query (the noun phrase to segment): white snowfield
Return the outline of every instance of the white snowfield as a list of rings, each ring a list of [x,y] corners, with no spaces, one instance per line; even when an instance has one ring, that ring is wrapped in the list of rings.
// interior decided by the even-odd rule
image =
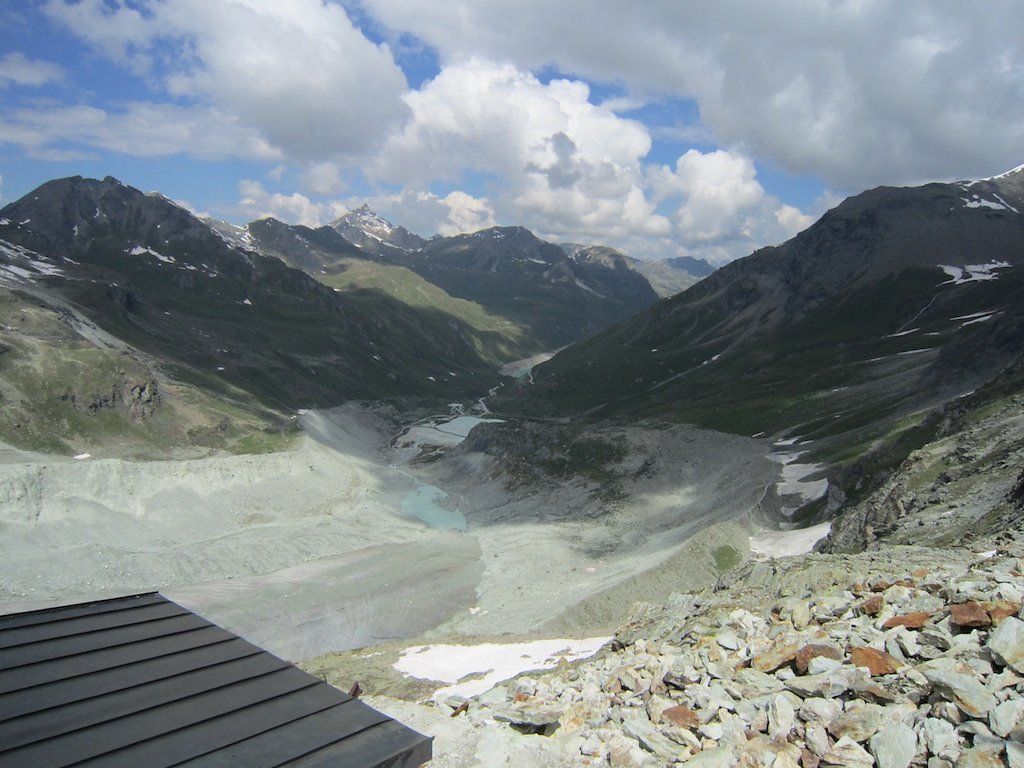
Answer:
[[[472,645],[445,644],[414,646],[404,650],[394,666],[402,674],[422,679],[451,683],[435,691],[433,698],[438,701],[453,695],[469,697],[483,693],[498,683],[526,671],[553,668],[564,659],[570,662],[593,655],[612,638],[608,636],[577,639],[549,639],[512,643],[487,643]]]
[[[767,559],[794,556],[811,552],[815,544],[830,533],[831,523],[827,522],[801,529],[787,530],[766,530],[750,537],[749,543],[752,555],[757,559]]]
[[[51,263],[50,259],[23,247],[0,239],[0,259],[8,260],[8,264],[0,263],[0,280],[6,279],[8,283],[31,283],[37,276],[51,276],[64,274],[62,270]]]

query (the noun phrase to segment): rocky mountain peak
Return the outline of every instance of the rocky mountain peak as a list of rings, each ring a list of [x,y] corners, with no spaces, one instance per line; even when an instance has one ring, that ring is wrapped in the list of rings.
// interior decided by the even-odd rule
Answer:
[[[962,199],[965,206],[969,208],[979,208],[996,211],[1006,211],[1018,214],[1024,214],[1024,164],[998,175],[974,181],[961,182],[960,187],[965,193]]]
[[[22,232],[13,233],[24,246],[61,255],[80,254],[98,239],[130,237],[136,246],[158,247],[175,238],[210,238],[210,227],[184,208],[160,194],[145,194],[109,176],[102,180],[88,179],[76,176],[46,182],[31,193],[3,208],[0,217],[17,224]]]
[[[372,210],[365,202],[363,205],[331,222],[329,226],[352,243],[369,253],[380,254],[395,250],[407,252],[414,251],[422,247],[425,241],[420,237],[410,232],[403,227],[395,225]]]

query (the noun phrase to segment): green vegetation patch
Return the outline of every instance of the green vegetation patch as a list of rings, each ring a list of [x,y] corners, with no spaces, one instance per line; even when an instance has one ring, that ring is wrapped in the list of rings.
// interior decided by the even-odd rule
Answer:
[[[712,550],[712,555],[716,569],[719,573],[723,573],[737,566],[742,562],[743,558],[740,552],[730,545],[722,545]]]
[[[260,407],[253,398],[227,387],[215,397],[197,386],[185,384],[158,370],[133,351],[97,347],[83,339],[63,321],[60,314],[35,299],[0,290],[0,306],[7,321],[0,333],[0,441],[26,450],[67,455],[82,453],[135,458],[164,458],[182,453],[192,455],[217,450],[239,453],[268,452],[288,448],[298,433],[296,421]]]

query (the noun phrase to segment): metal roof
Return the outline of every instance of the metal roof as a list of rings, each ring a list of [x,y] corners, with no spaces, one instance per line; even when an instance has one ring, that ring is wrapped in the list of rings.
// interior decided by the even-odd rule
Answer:
[[[340,691],[156,593],[0,616],[0,764],[6,768],[50,766],[189,766],[193,768],[221,766],[315,768],[413,768],[431,759],[431,740]]]

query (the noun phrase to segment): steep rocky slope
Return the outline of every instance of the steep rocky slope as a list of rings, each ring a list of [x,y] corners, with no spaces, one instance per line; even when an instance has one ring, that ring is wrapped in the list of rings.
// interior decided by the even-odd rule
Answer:
[[[1017,190],[1024,169],[1002,179],[904,189],[879,188],[848,199],[794,239],[727,265],[685,292],[556,356],[534,373],[535,386],[528,391],[531,406],[552,403],[562,411],[595,415],[654,414],[742,433],[790,431],[811,437],[838,433],[864,423],[975,388],[1011,363],[1022,339],[1021,294],[1024,289],[1024,197]]]
[[[894,543],[904,544],[953,545],[1024,528],[1024,365],[1018,363],[985,387],[950,404],[936,420],[938,437],[913,451],[871,495],[839,516],[823,549],[834,552],[872,550]]]

